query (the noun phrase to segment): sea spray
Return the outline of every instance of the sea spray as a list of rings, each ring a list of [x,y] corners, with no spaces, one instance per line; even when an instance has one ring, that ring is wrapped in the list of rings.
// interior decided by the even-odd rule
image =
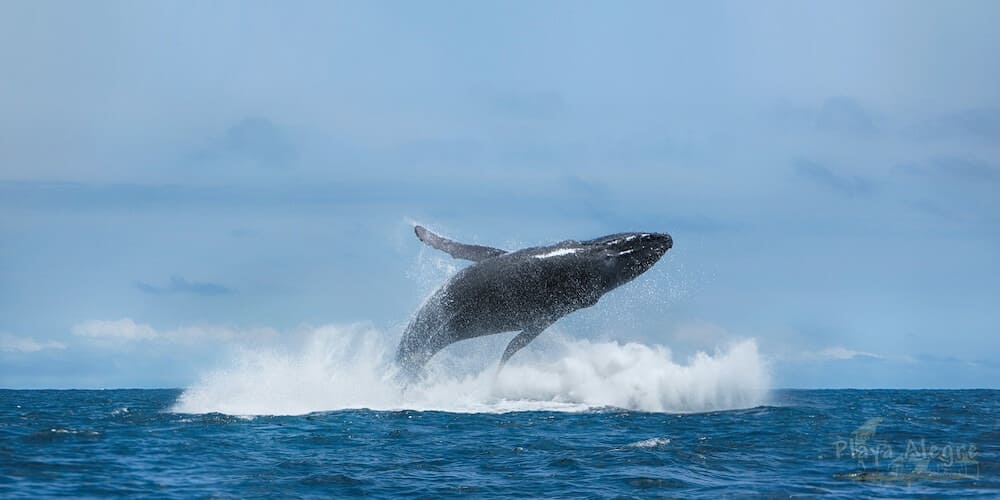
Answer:
[[[328,325],[294,335],[287,345],[247,347],[235,352],[229,366],[206,374],[183,392],[172,410],[183,413],[221,413],[237,415],[292,415],[357,408],[381,410],[414,409],[469,413],[537,410],[574,411],[611,407],[653,412],[697,412],[751,407],[765,403],[769,381],[766,365],[752,339],[736,342],[709,354],[700,352],[683,363],[674,362],[669,347],[636,343],[598,342],[577,339],[555,332],[547,332],[549,340],[526,350],[497,373],[497,361],[507,335],[467,341],[445,350],[430,363],[424,380],[407,386],[399,384],[392,358],[396,340],[369,325]]]

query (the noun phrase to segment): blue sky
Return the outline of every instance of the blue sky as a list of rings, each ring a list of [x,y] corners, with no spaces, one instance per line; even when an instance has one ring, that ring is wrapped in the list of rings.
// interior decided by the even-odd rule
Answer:
[[[458,239],[510,248],[631,230],[669,231],[675,250],[646,277],[559,324],[573,336],[662,343],[681,353],[710,350],[733,339],[756,338],[779,387],[998,387],[1000,267],[1000,37],[997,2],[909,2],[630,2],[339,2],[295,3],[5,2],[0,8],[0,339],[0,387],[185,386],[234,347],[317,325],[368,322],[395,336],[428,291],[419,271],[429,257],[412,236],[410,221],[422,221]]]

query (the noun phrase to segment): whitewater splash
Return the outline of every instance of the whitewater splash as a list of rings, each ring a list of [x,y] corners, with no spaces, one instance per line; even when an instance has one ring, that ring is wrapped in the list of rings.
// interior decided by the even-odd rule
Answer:
[[[172,411],[183,413],[222,413],[234,415],[295,415],[345,409],[401,410],[406,409],[458,412],[575,411],[610,407],[653,412],[696,412],[754,407],[766,402],[770,376],[753,340],[737,342],[712,354],[699,353],[682,364],[673,361],[669,348],[636,343],[598,342],[574,339],[550,330],[545,341],[521,353],[497,373],[497,359],[510,335],[495,335],[489,342],[484,339],[463,342],[438,354],[428,366],[428,376],[422,382],[405,387],[398,382],[391,357],[396,344],[370,325],[330,326],[299,333],[295,347],[243,348],[232,366],[208,374],[183,392]]]

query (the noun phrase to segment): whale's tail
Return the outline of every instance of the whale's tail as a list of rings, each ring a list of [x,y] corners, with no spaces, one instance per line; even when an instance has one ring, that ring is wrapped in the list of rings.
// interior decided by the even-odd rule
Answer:
[[[442,295],[438,293],[431,297],[425,305],[408,324],[403,334],[396,352],[395,361],[399,371],[399,376],[406,380],[414,380],[419,379],[427,362],[439,351],[454,341],[443,332],[448,317],[441,306]]]
[[[396,379],[405,384],[411,383],[424,377],[425,373],[424,367],[434,355],[451,342],[437,340],[437,336],[433,336],[425,342],[414,342],[415,336],[410,335],[409,340],[405,335],[397,350],[395,360],[398,370]]]

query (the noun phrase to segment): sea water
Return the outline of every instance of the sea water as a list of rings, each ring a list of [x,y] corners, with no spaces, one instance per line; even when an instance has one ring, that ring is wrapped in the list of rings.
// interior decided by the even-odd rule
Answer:
[[[733,495],[879,497],[938,495],[993,497],[1000,495],[1000,390],[770,390],[766,364],[751,339],[679,360],[665,346],[580,340],[555,334],[536,349],[527,349],[497,373],[493,350],[486,356],[451,348],[435,359],[422,381],[401,383],[391,369],[391,346],[371,327],[321,327],[286,349],[248,349],[185,389],[92,390],[0,390],[0,497],[139,495],[161,497],[310,497],[373,496],[566,497],[729,496]]]

